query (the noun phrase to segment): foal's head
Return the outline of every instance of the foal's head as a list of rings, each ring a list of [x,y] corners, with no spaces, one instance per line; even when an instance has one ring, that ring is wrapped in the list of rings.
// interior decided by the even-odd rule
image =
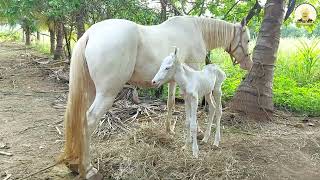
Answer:
[[[152,83],[153,85],[158,87],[167,82],[173,79],[176,69],[176,67],[179,62],[177,58],[178,48],[177,50],[176,46],[174,52],[169,55],[170,56],[165,57],[161,64],[160,68],[155,76],[152,81]]]
[[[250,57],[249,50],[249,41],[250,37],[249,30],[246,26],[244,21],[240,24],[235,26],[234,37],[230,44],[230,45],[226,50],[230,55],[232,59],[234,64],[238,64],[239,63],[241,68],[246,70],[250,70],[252,66],[253,63]]]

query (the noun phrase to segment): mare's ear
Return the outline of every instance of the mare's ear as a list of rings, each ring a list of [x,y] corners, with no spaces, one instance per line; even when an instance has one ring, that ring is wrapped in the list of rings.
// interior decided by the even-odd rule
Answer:
[[[241,27],[245,27],[246,25],[246,18],[244,18],[241,22]]]
[[[173,47],[175,48],[174,51],[174,55],[176,58],[179,50],[177,47]]]
[[[241,28],[244,33],[246,30],[246,18],[244,18],[241,22]]]
[[[174,57],[175,63],[179,63],[178,55],[179,49],[180,48],[175,47],[174,52]]]

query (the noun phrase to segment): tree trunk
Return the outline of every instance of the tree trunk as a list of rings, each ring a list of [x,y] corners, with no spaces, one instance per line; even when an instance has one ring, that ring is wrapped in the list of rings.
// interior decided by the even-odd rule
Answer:
[[[166,16],[167,10],[167,0],[160,0],[161,7],[160,20],[162,22],[166,20],[167,18],[167,14]]]
[[[271,120],[269,114],[273,113],[274,107],[272,100],[272,90],[274,70],[274,66],[280,38],[280,28],[282,24],[283,20],[284,12],[284,6],[285,2],[282,0],[268,0],[265,6],[265,10],[264,19],[260,30],[255,48],[254,47],[253,60],[254,64],[251,70],[244,80],[243,80],[238,88],[236,93],[232,100],[230,105],[231,109],[243,112],[250,116],[261,119],[267,119]]]
[[[60,59],[62,57],[63,53],[63,26],[62,22],[58,21],[56,24],[56,48],[54,54],[54,59]]]
[[[54,54],[55,48],[55,33],[54,26],[50,25],[49,26],[50,40],[50,54]]]
[[[36,35],[37,41],[40,41],[40,32],[38,31],[37,30]]]
[[[83,35],[85,31],[84,22],[84,8],[80,8],[80,9],[76,16],[76,20],[77,34],[77,39],[79,40],[82,35]]]
[[[160,20],[162,22],[166,21],[167,19],[167,14],[166,16],[167,8],[167,0],[160,0],[161,7]],[[164,85],[160,86],[157,90],[156,88],[155,95],[156,96],[154,97],[159,98],[162,96],[164,87],[162,86]]]
[[[71,27],[69,31],[70,32],[68,32],[66,27],[63,25],[63,34],[64,32],[66,46],[67,52],[66,57],[67,55],[68,59],[71,59],[71,37],[73,29],[71,25]]]
[[[25,34],[26,38],[25,45],[30,45],[31,43],[30,35],[31,35],[30,31],[30,27],[26,25],[25,30]]]

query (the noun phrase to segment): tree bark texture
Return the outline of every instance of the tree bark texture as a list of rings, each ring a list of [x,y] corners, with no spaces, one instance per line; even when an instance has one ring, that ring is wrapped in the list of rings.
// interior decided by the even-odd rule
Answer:
[[[80,8],[80,9],[76,16],[76,20],[77,34],[77,39],[79,40],[82,35],[83,35],[85,31],[84,20],[84,8]]]
[[[36,35],[37,41],[40,41],[40,32],[38,31],[37,30]]]
[[[63,32],[65,39],[66,47],[67,51],[67,55],[68,59],[71,59],[71,37],[73,29],[72,26],[68,32],[67,28],[63,25]]]
[[[167,4],[168,4],[167,0],[160,0],[161,8],[161,15],[160,13],[161,19],[160,17],[161,21],[162,22],[163,22],[167,20],[167,14],[166,16],[167,10]],[[154,97],[159,98],[162,96],[164,87],[162,86],[164,85],[160,86],[157,90],[156,88],[155,95],[156,96]]]
[[[26,38],[25,45],[30,45],[31,43],[30,34],[31,36],[30,27],[26,25],[25,30],[25,36]]]
[[[58,21],[56,24],[56,48],[54,54],[54,59],[60,59],[62,57],[63,53],[63,25],[61,21]]]
[[[167,13],[166,15],[167,11],[167,2],[168,4],[167,0],[160,0],[161,7],[161,11],[160,16],[161,22],[165,22],[163,21],[167,20]]]
[[[55,48],[55,33],[54,26],[53,25],[49,25],[49,29],[50,39],[50,54],[54,54]]]
[[[232,100],[230,105],[231,109],[243,112],[250,116],[261,119],[270,119],[269,115],[273,112],[274,108],[272,100],[272,91],[274,70],[274,66],[278,49],[280,37],[280,28],[282,24],[284,15],[284,6],[285,2],[282,0],[268,0],[265,6],[265,11],[264,17],[253,54],[253,60],[254,64],[252,68],[244,80],[243,80],[238,88],[236,93]]]

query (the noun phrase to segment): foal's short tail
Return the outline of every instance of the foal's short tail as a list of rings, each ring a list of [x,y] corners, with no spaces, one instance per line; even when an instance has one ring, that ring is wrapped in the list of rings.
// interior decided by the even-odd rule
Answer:
[[[70,69],[69,92],[68,100],[65,115],[65,140],[64,151],[60,159],[60,161],[72,166],[72,164],[76,165],[78,164],[77,170],[79,170],[81,175],[85,175],[85,169],[83,159],[86,147],[88,142],[86,142],[87,125],[86,112],[88,108],[88,96],[89,82],[92,81],[88,72],[87,66],[84,54],[86,46],[88,39],[88,33],[85,33],[78,41],[74,47],[72,56],[71,61]]]

